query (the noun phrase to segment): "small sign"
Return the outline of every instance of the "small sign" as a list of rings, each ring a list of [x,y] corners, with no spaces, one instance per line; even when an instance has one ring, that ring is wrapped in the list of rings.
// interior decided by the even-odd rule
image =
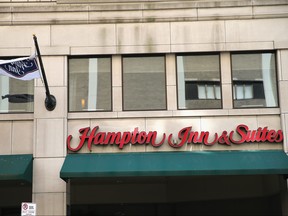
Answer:
[[[36,216],[36,205],[35,203],[31,203],[23,202],[21,205],[21,216]]]

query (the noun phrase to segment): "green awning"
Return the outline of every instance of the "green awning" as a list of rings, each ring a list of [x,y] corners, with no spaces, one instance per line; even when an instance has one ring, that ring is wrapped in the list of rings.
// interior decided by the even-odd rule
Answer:
[[[16,180],[25,181],[31,183],[32,183],[32,179],[33,159],[33,155],[31,154],[27,154],[23,155],[0,155],[0,181],[3,180]]]
[[[282,151],[208,151],[201,152],[161,152],[125,153],[78,154],[68,154],[60,172],[60,177],[64,180],[78,178],[111,177],[125,177],[148,176],[179,176],[202,175],[244,175],[267,174],[288,174],[288,156]]]

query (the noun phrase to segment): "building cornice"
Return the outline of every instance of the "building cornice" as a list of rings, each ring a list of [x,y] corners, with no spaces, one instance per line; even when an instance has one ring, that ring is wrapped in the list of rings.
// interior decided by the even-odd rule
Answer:
[[[180,1],[162,0],[146,0],[142,1],[128,0],[104,0],[86,0],[80,4],[81,0],[65,0],[33,2],[14,1],[10,2],[0,0],[0,25],[25,25],[29,24],[33,25],[40,24],[75,24],[102,23],[161,22],[189,21],[212,20],[223,20],[230,19],[234,20],[241,19],[254,19],[288,17],[288,0],[227,0],[219,1],[215,0],[199,1],[184,0]]]

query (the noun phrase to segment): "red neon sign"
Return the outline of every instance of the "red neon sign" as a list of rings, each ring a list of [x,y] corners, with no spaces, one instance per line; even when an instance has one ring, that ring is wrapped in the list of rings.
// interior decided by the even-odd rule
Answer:
[[[160,137],[157,131],[149,131],[148,133],[144,131],[139,131],[137,127],[131,132],[130,131],[122,132],[99,132],[99,125],[93,128],[87,127],[79,129],[80,137],[79,135],[80,141],[76,147],[71,146],[72,135],[67,136],[67,147],[70,151],[77,152],[87,143],[87,148],[91,151],[93,145],[118,145],[119,149],[123,149],[124,146],[128,144],[136,145],[150,145],[154,147],[160,147],[166,140],[171,147],[178,148],[182,147],[185,144],[203,144],[207,146],[211,146],[217,143],[230,146],[232,144],[240,144],[252,142],[262,143],[260,142],[279,143],[283,141],[283,134],[282,130],[269,130],[268,127],[260,127],[256,130],[250,130],[248,126],[240,123],[235,130],[230,132],[224,131],[219,134],[217,133],[211,134],[207,131],[193,131],[191,126],[183,128],[178,132],[177,143],[170,133],[168,137],[165,132]]]

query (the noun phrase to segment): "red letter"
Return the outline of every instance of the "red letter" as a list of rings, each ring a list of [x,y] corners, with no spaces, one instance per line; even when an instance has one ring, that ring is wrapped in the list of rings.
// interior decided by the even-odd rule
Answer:
[[[168,138],[168,142],[171,147],[177,148],[182,147],[187,140],[187,139],[189,135],[189,131],[190,132],[192,127],[186,127],[182,129],[178,132],[178,138],[182,141],[179,143],[173,143],[175,142],[171,141],[172,135],[171,133]]]
[[[240,144],[244,142],[246,138],[246,133],[248,129],[248,126],[247,126],[243,124],[239,125],[238,125],[236,129],[236,131],[240,136],[242,138],[238,141],[234,140],[233,137],[234,131],[231,131],[229,136],[229,140],[230,139],[232,143],[236,144]]]
[[[70,144],[71,138],[72,140],[72,135],[69,135],[67,138],[67,145],[68,149],[75,152],[80,150],[83,146],[85,142],[86,139],[89,139],[89,135],[88,137],[87,135],[90,129],[90,127],[85,127],[87,128],[83,128],[79,129],[79,131],[81,134],[83,130],[84,132],[80,137],[79,135],[80,141],[77,147],[76,148],[72,148]]]

